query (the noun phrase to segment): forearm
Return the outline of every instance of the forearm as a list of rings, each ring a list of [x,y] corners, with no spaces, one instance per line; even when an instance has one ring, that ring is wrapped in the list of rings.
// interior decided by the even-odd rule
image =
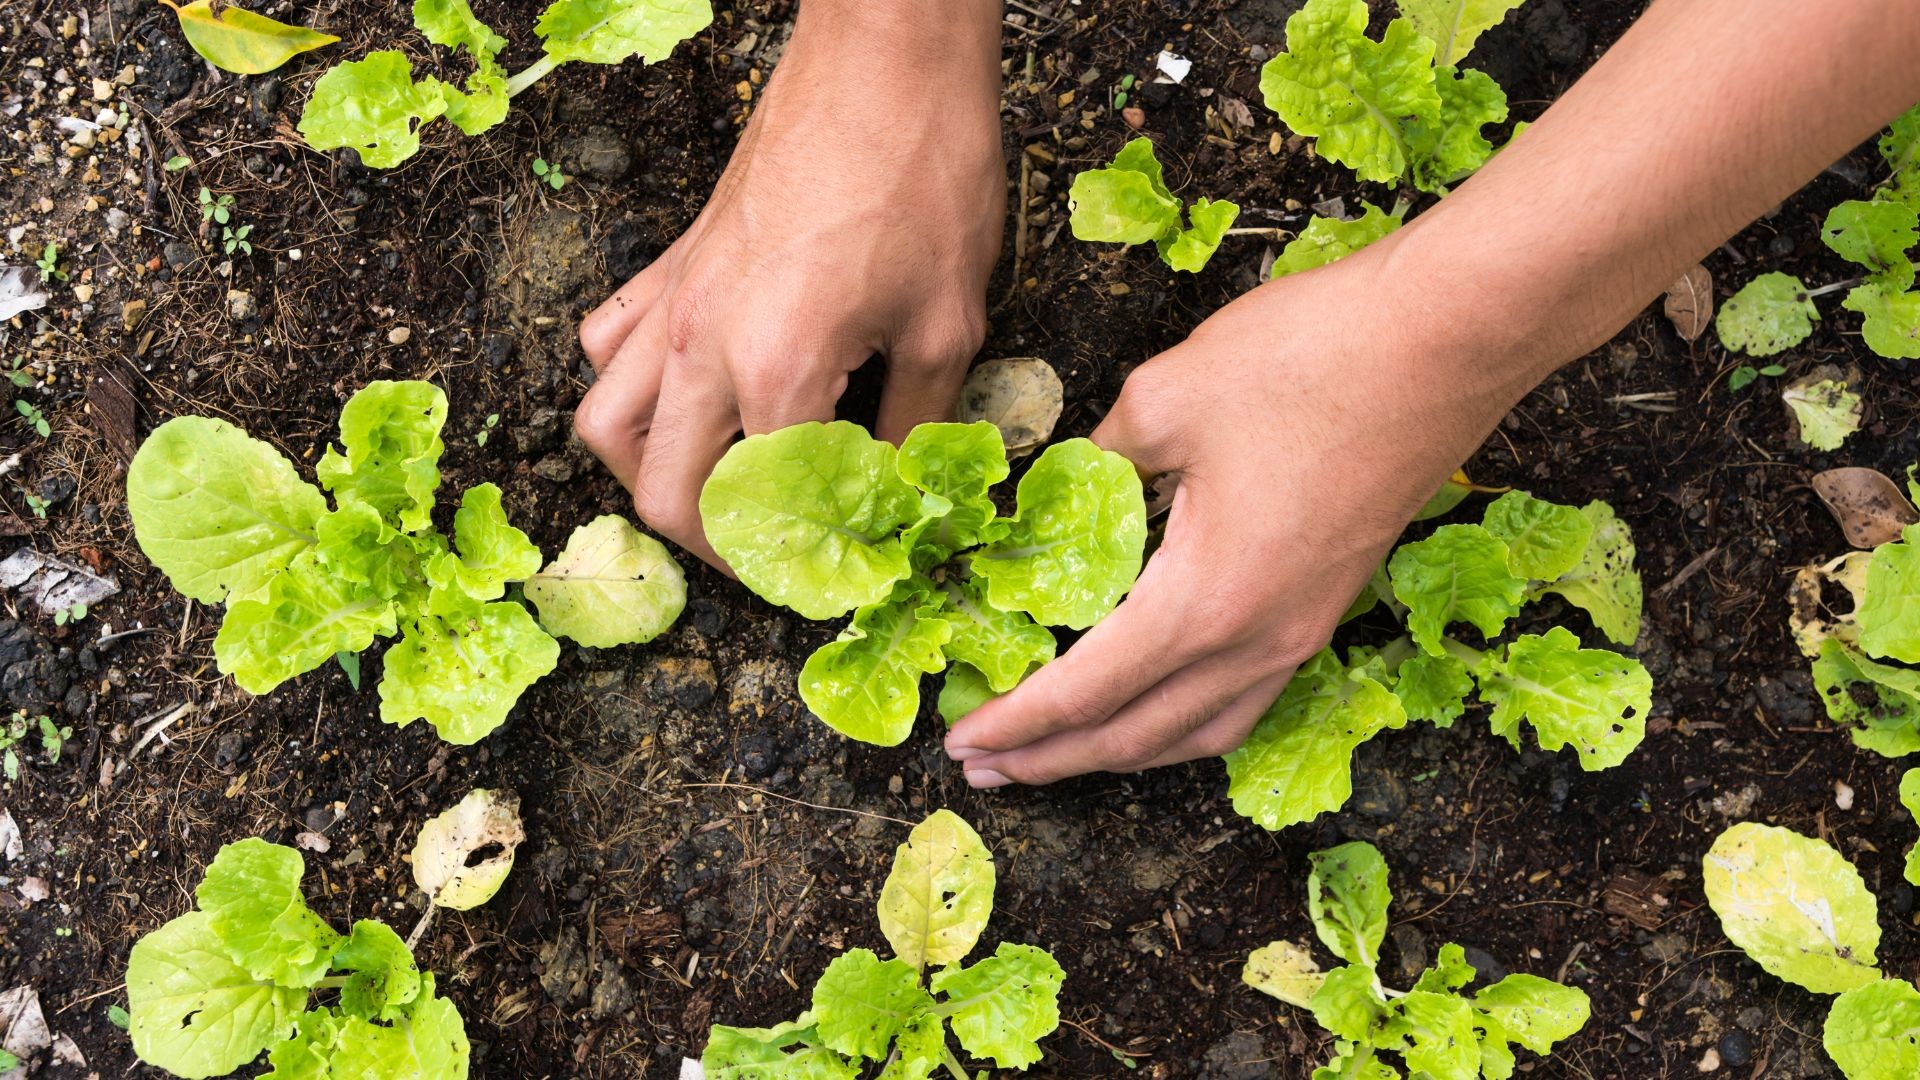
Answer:
[[[1002,0],[948,0],[937,5],[924,0],[803,0],[799,7],[791,48],[810,54],[834,53],[849,66],[845,74],[852,78],[891,81],[897,78],[939,79],[951,71],[968,73],[960,91],[990,81],[997,94],[1002,12]]]
[[[1451,374],[1470,378],[1493,398],[1517,399],[1553,369],[1604,342],[1694,262],[1794,191],[1920,98],[1920,0],[1659,0],[1585,76],[1485,169],[1412,224],[1384,256],[1397,278],[1449,283],[1426,297],[1435,307],[1464,305],[1479,317],[1469,329],[1478,370]]]

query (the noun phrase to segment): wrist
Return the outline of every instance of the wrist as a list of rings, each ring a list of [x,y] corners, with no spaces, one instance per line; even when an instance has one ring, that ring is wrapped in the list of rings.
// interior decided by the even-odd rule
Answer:
[[[990,73],[997,94],[1002,0],[951,0],[931,10],[924,0],[805,0],[800,6],[789,51],[832,57],[863,80],[879,75],[933,81],[928,76],[946,77],[945,73]]]

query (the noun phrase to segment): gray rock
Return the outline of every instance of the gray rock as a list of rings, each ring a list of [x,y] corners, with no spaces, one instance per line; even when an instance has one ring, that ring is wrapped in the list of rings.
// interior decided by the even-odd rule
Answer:
[[[534,410],[526,424],[512,429],[512,436],[517,451],[523,455],[530,456],[551,449],[555,443],[560,429],[560,413],[552,407],[541,407]]]
[[[163,258],[167,266],[176,271],[183,270],[199,258],[199,254],[193,246],[179,241],[169,241],[163,247]]]
[[[1274,1069],[1272,1061],[1273,1056],[1262,1040],[1252,1032],[1234,1031],[1206,1049],[1198,1076],[1202,1080],[1268,1080],[1279,1075]]]
[[[534,465],[531,469],[535,475],[555,483],[566,483],[572,478],[574,471],[572,464],[561,454],[549,454]]]
[[[608,126],[595,125],[576,137],[561,141],[555,152],[556,160],[566,172],[599,180],[619,180],[631,171],[633,160],[632,150],[626,139]]]

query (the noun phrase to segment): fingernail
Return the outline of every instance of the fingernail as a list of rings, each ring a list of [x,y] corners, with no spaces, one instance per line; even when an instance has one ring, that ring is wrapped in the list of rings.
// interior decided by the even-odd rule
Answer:
[[[950,747],[946,750],[951,759],[957,762],[964,762],[981,756],[987,753],[983,748],[963,747]]]
[[[998,772],[990,769],[977,769],[966,772],[966,779],[970,786],[976,789],[990,789],[1005,786],[1013,782],[1009,778]]]

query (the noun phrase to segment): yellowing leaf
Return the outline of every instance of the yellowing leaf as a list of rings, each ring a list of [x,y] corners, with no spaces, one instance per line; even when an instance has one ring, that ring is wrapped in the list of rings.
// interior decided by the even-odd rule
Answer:
[[[474,789],[454,807],[429,820],[421,828],[411,855],[414,879],[435,905],[453,910],[467,910],[487,901],[497,892],[513,866],[515,849],[525,836],[518,810],[518,797],[514,792]]]
[[[340,38],[308,28],[290,25],[230,5],[216,13],[210,0],[195,0],[183,6],[167,4],[175,10],[183,33],[196,52],[220,70],[251,75],[268,73],[284,65],[293,56],[337,42]]]
[[[1834,994],[1876,981],[1882,977],[1875,967],[1880,934],[1875,899],[1854,867],[1828,844],[1778,827],[1743,821],[1720,835],[1703,861],[1705,892],[1729,939],[1773,975],[1817,993]]]
[[[1327,978],[1307,951],[1287,941],[1276,941],[1251,953],[1243,971],[1243,981],[1248,985],[1282,1001],[1305,1008]]]
[[[956,963],[970,952],[990,919],[995,878],[991,854],[975,831],[960,817],[947,810],[937,810],[912,830],[907,842],[897,850],[894,865],[883,888],[877,911],[881,928],[898,957],[918,969]]]

